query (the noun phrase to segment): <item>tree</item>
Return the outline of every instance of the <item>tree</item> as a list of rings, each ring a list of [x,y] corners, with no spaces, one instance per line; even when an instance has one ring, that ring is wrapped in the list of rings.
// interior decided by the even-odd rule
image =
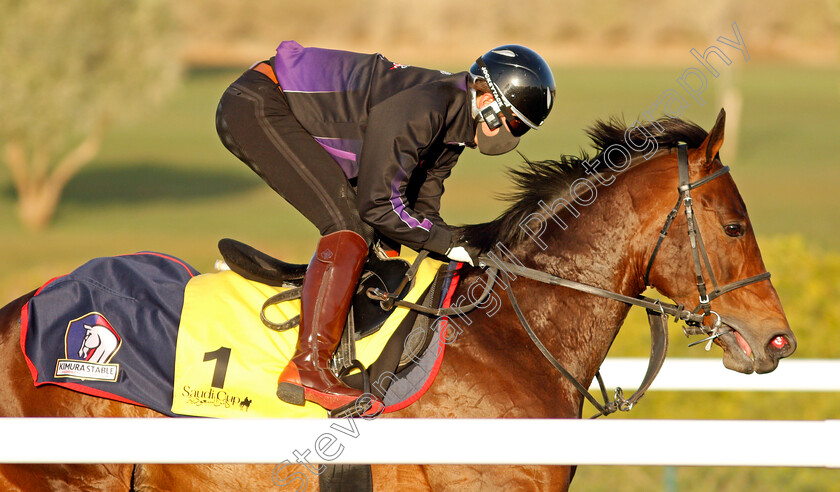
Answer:
[[[95,157],[110,126],[158,102],[175,87],[181,73],[177,51],[177,27],[164,0],[76,0],[59,2],[47,0],[0,0],[0,145],[3,151],[0,157],[8,167],[17,193],[17,212],[24,227],[34,230],[44,228],[52,218],[65,185],[87,163]]]

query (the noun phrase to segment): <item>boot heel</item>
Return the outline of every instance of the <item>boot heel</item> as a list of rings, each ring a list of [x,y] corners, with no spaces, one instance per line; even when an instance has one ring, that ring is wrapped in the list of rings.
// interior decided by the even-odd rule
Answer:
[[[292,383],[281,382],[278,385],[276,394],[279,399],[287,403],[295,405],[302,406],[305,404],[305,391],[303,387]]]

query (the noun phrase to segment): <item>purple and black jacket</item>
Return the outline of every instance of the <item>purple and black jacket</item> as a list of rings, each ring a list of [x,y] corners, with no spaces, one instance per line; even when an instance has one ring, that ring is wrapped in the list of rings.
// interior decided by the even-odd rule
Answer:
[[[379,54],[364,54],[316,48],[305,48],[293,41],[284,41],[278,48],[274,63],[275,74],[294,114],[300,123],[327,151],[357,188],[357,205],[361,218],[382,234],[412,248],[445,253],[450,246],[451,232],[439,213],[443,184],[465,146],[474,147],[476,124],[471,115],[471,103],[467,83],[470,77],[466,71],[457,74],[396,64]]]

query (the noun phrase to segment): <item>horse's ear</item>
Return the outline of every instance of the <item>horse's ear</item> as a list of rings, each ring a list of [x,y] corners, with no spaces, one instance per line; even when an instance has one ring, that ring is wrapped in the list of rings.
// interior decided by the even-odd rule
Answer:
[[[709,165],[718,153],[724,141],[725,119],[726,115],[724,109],[722,108],[719,113],[716,121],[713,127],[709,132],[708,136],[698,149],[700,155],[705,157],[704,165]]]

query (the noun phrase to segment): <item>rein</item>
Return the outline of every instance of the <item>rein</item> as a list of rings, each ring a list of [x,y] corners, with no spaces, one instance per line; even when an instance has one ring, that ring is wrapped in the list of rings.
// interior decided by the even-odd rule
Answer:
[[[379,291],[368,291],[367,295],[372,299],[405,307],[435,316],[461,315],[475,308],[484,302],[492,289],[500,270],[517,274],[542,283],[564,287],[646,309],[651,329],[651,352],[647,371],[637,391],[625,399],[621,388],[616,388],[613,401],[609,397],[599,370],[595,373],[604,402],[600,403],[548,350],[533,330],[521,310],[512,288],[505,288],[514,310],[523,327],[535,345],[556,370],[572,384],[598,411],[592,418],[608,415],[617,411],[629,411],[641,398],[652,383],[664,363],[668,345],[667,320],[670,315],[694,328],[684,328],[686,335],[706,334],[711,336],[693,344],[709,341],[708,349],[713,339],[725,333],[719,331],[722,324],[720,315],[711,309],[710,302],[726,293],[770,278],[770,273],[766,272],[719,286],[711,268],[711,264],[695,217],[690,191],[728,173],[729,166],[724,167],[694,182],[690,182],[686,143],[680,142],[678,146],[679,196],[677,203],[668,215],[647,265],[644,277],[645,285],[649,285],[649,277],[653,263],[671,225],[677,216],[680,206],[684,204],[700,303],[690,311],[683,305],[666,303],[644,296],[632,297],[537,270],[501,260],[497,257],[482,256],[478,259],[481,267],[488,266],[488,279],[484,291],[477,302],[459,308],[431,309],[412,303],[398,300],[391,294]],[[704,264],[714,289],[708,293],[703,276]],[[718,318],[711,328],[703,324],[705,317],[713,314]]]

